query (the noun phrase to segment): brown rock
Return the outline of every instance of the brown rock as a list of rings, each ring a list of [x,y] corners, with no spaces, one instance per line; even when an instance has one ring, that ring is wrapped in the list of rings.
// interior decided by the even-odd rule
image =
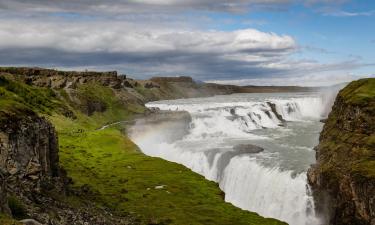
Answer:
[[[11,212],[8,205],[7,187],[6,176],[2,170],[0,168],[0,213],[2,213],[7,215],[11,215]]]

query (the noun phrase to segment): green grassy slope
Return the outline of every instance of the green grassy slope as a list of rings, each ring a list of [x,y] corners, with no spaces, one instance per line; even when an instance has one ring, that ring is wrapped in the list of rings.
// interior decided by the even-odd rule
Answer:
[[[4,78],[0,78],[0,119],[2,111],[17,113],[17,108],[27,108],[47,117],[55,126],[59,135],[60,155],[60,163],[74,183],[74,187],[85,187],[87,194],[82,198],[87,198],[95,202],[100,206],[108,207],[120,215],[130,215],[137,218],[141,224],[178,224],[182,225],[191,224],[265,224],[285,224],[273,219],[266,219],[253,213],[242,210],[224,202],[223,194],[215,183],[207,181],[201,176],[180,165],[157,158],[149,157],[141,153],[136,145],[129,140],[123,127],[116,126],[103,130],[96,129],[111,122],[130,119],[137,113],[141,113],[145,110],[141,105],[133,104],[125,104],[112,89],[95,84],[86,84],[78,87],[76,95],[80,102],[89,101],[95,101],[105,104],[106,110],[102,112],[95,112],[90,117],[80,111],[76,101],[72,100],[64,90],[54,90],[33,87]],[[67,111],[73,112],[75,117],[67,117]]]

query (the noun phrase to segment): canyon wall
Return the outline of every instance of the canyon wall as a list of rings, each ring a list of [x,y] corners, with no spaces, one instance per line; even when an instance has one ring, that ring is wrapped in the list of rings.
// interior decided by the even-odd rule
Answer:
[[[330,216],[329,220],[332,225],[375,225],[375,79],[364,79],[353,82],[339,92],[331,112],[320,136],[320,142],[316,149],[316,155],[317,163],[308,171],[308,177],[318,201],[320,210],[323,214],[330,210]]]

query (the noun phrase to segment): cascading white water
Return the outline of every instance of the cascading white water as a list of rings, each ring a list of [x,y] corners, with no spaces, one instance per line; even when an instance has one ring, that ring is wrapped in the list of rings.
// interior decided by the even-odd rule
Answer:
[[[224,178],[220,183],[220,187],[225,191],[226,195],[225,200],[243,209],[255,211],[264,216],[277,218],[281,220],[289,222],[291,224],[318,224],[321,222],[316,217],[314,211],[314,203],[313,199],[306,190],[306,174],[302,173],[293,177],[291,171],[281,171],[276,168],[265,168],[256,163],[254,159],[242,156],[242,157],[237,156],[232,159],[225,170]],[[250,171],[244,174],[243,171]]]
[[[136,124],[131,131],[131,138],[142,150],[145,154],[159,157],[182,164],[211,180],[218,182],[221,189],[226,193],[225,200],[241,208],[258,213],[263,216],[276,218],[287,222],[292,225],[316,225],[321,223],[314,213],[314,202],[309,192],[309,188],[306,181],[306,171],[309,165],[314,162],[314,154],[312,147],[316,144],[321,125],[317,122],[325,112],[325,104],[321,97],[313,95],[286,95],[282,96],[268,95],[247,95],[218,96],[211,98],[178,100],[149,103],[147,107],[157,107],[164,110],[189,112],[192,118],[187,135],[175,140],[167,140],[167,132],[172,133],[176,130],[173,124],[164,123],[158,127],[154,126],[140,126]],[[236,152],[233,147],[243,143],[251,143],[264,147],[265,151],[258,154],[245,154]]]

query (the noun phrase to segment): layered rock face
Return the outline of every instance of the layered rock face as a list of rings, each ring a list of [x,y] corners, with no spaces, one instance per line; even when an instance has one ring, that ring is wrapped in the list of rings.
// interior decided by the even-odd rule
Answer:
[[[57,138],[54,128],[47,120],[38,116],[33,112],[28,110],[21,110],[17,111],[7,112],[0,111],[0,213],[11,215],[12,213],[8,205],[8,197],[11,195],[17,196],[21,199],[24,194],[29,195],[43,191],[41,186],[52,180],[60,175]],[[58,183],[63,183],[61,178]]]
[[[312,166],[308,173],[309,182],[312,186],[315,194],[318,200],[318,206],[321,211],[325,211],[330,210],[330,224],[335,225],[375,225],[375,92],[375,79],[366,79],[351,83],[338,94],[335,103],[323,129],[320,136],[320,142],[316,149],[316,154],[317,164]],[[328,202],[323,201],[324,196],[325,198]],[[330,206],[325,208],[326,203]]]
[[[26,116],[10,115],[6,117],[6,121],[3,121],[0,125],[0,168],[2,169],[11,175],[23,178],[27,178],[35,181],[43,176],[48,176],[55,177],[59,175],[59,163],[57,137],[53,126],[43,118],[39,117],[34,112],[28,111],[30,112],[24,112]]]

